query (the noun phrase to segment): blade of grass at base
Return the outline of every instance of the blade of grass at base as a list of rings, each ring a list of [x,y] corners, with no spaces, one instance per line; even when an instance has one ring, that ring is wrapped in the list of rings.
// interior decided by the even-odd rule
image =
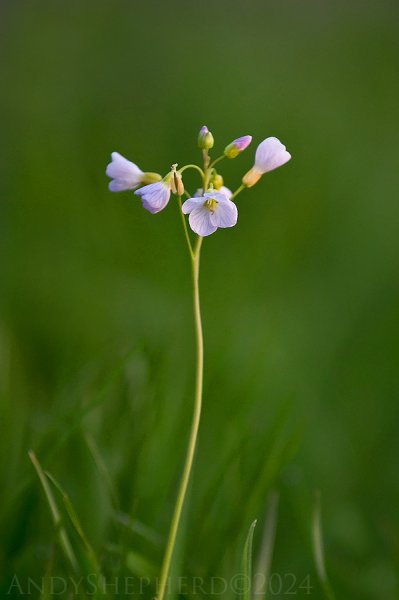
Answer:
[[[96,574],[100,576],[100,569],[96,555],[84,531],[74,507],[68,495],[59,483],[49,472],[45,471],[44,474],[50,480],[61,496],[65,509],[74,528],[84,547],[88,561],[96,572]]]
[[[36,471],[45,494],[59,539],[60,544],[66,557],[71,565],[72,568],[75,573],[79,572],[78,562],[66,531],[62,524],[63,520],[45,473],[42,468],[36,456],[31,449],[28,453],[30,459]]]
[[[316,493],[313,515],[312,526],[312,536],[314,559],[317,573],[321,583],[326,600],[335,600],[335,596],[328,579],[325,564],[324,549],[322,528],[321,521],[321,496],[320,491]]]
[[[118,497],[111,477],[105,462],[93,437],[89,432],[83,430],[83,436],[90,453],[96,466],[99,473],[103,480],[109,494],[110,499],[112,504],[115,511],[119,511],[120,509]]]
[[[242,562],[243,584],[243,591],[242,600],[251,600],[252,584],[252,554],[253,540],[254,530],[257,522],[256,520],[251,523],[244,547]]]
[[[266,514],[266,520],[264,528],[262,543],[256,570],[255,576],[262,575],[263,577],[256,580],[257,584],[255,585],[254,594],[257,598],[265,599],[267,596],[269,580],[269,576],[271,568],[274,548],[278,514],[279,494],[277,491],[272,491],[269,496]]]

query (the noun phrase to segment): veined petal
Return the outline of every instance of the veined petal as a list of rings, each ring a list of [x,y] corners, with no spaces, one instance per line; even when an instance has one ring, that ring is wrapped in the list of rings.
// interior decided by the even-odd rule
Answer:
[[[169,201],[170,197],[170,187],[163,180],[143,187],[135,191],[135,194],[141,197],[143,207],[151,213],[156,214],[165,208]]]
[[[233,193],[230,189],[225,186],[223,186],[217,191],[219,192],[226,196],[226,197],[229,201],[230,199],[233,194]]]
[[[275,137],[269,137],[260,143],[256,151],[255,160],[255,168],[264,173],[271,171],[283,165],[291,159],[290,153],[286,151],[286,147]]]
[[[113,152],[111,155],[113,161],[107,165],[106,172],[107,176],[118,181],[114,186],[110,187],[111,191],[122,191],[134,188],[141,184],[143,173],[137,165],[128,160],[117,152]]]
[[[218,202],[225,202],[227,198],[228,199],[224,193],[219,190],[217,191],[213,191],[205,193],[203,197],[204,197],[205,201],[207,199],[213,199],[217,201]]]
[[[214,212],[210,214],[210,219],[211,223],[217,227],[222,228],[227,228],[236,225],[238,217],[238,211],[236,205],[230,200],[226,199],[225,201],[219,202]]]
[[[189,219],[189,223],[192,230],[199,235],[203,237],[207,236],[213,233],[217,230],[217,226],[212,224],[210,219],[211,215],[210,211],[202,205],[203,206],[196,206],[190,214]]]
[[[217,191],[219,193],[224,194],[229,200],[233,194],[233,193],[230,189],[225,186],[221,186]],[[203,190],[202,188],[198,188],[195,193],[195,198],[199,197],[203,197]],[[217,193],[215,192],[214,192],[212,197],[214,197],[214,193]]]
[[[108,187],[110,191],[115,192],[125,191],[131,189],[133,189],[132,188],[129,182],[125,180],[121,179],[114,179],[109,182]]]
[[[185,201],[182,206],[182,211],[184,214],[188,214],[192,212],[196,207],[201,206],[204,204],[204,198],[201,196],[196,197],[190,198]]]

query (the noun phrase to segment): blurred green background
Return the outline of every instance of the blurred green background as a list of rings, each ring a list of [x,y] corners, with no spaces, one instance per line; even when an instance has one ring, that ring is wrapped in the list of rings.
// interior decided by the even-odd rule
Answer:
[[[111,151],[117,150],[147,170],[166,173],[172,163],[197,162],[196,136],[205,123],[216,136],[216,155],[235,137],[252,133],[255,143],[241,157],[222,166],[226,184],[234,189],[252,163],[254,146],[270,134],[281,138],[294,159],[238,198],[240,217],[237,228],[220,231],[204,243],[201,281],[206,345],[204,414],[192,487],[175,565],[176,572],[189,576],[232,578],[250,522],[258,517],[254,551],[259,554],[269,492],[278,489],[280,502],[272,571],[276,576],[268,597],[323,597],[312,558],[311,521],[315,490],[321,490],[327,570],[338,598],[391,600],[399,598],[398,429],[398,270],[399,4],[395,1],[349,0],[345,2],[270,0],[68,1],[1,2],[0,44],[2,73],[0,154],[1,200],[0,239],[1,263],[0,323],[1,499],[1,596],[20,598],[16,574],[25,593],[28,578],[68,574],[44,495],[27,455],[29,447],[67,491],[108,574],[154,575],[158,572],[184,452],[192,407],[194,352],[189,267],[178,214],[173,202],[160,215],[149,215],[131,193],[110,194],[104,172]],[[187,177],[188,188],[196,189],[196,174]],[[299,587],[306,577],[313,588]]]

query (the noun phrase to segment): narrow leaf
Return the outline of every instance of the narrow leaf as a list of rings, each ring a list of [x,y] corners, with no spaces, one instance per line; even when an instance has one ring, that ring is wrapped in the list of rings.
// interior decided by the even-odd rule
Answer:
[[[66,531],[63,525],[62,517],[45,474],[36,456],[31,449],[28,453],[30,459],[36,471],[45,494],[59,539],[60,544],[63,550],[75,573],[79,572],[78,562]]]
[[[335,596],[329,582],[326,570],[325,562],[323,538],[321,519],[321,496],[319,491],[316,495],[312,523],[312,534],[313,550],[316,570],[321,583],[326,600],[335,600]]]
[[[257,522],[255,519],[251,525],[248,533],[244,547],[242,563],[243,583],[243,591],[242,600],[251,600],[252,582],[252,551],[254,530]]]
[[[265,522],[261,547],[255,575],[257,579],[257,587],[255,584],[254,594],[258,600],[266,599],[267,595],[269,582],[269,577],[271,569],[275,540],[278,514],[279,494],[277,491],[272,491],[269,496]],[[262,577],[257,576],[262,575]]]

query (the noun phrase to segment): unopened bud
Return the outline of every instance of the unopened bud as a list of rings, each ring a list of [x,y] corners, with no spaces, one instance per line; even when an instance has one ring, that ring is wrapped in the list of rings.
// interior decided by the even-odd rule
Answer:
[[[199,148],[204,150],[208,150],[212,148],[214,144],[214,139],[212,134],[208,129],[206,126],[203,126],[200,131],[198,137],[198,146]]]
[[[224,182],[223,177],[219,174],[215,173],[212,177],[211,179],[211,183],[213,186],[215,190],[219,190],[222,186],[223,187]]]
[[[232,159],[236,157],[249,146],[252,140],[252,136],[247,135],[236,139],[228,145],[226,147],[224,151],[224,155],[228,158]]]

